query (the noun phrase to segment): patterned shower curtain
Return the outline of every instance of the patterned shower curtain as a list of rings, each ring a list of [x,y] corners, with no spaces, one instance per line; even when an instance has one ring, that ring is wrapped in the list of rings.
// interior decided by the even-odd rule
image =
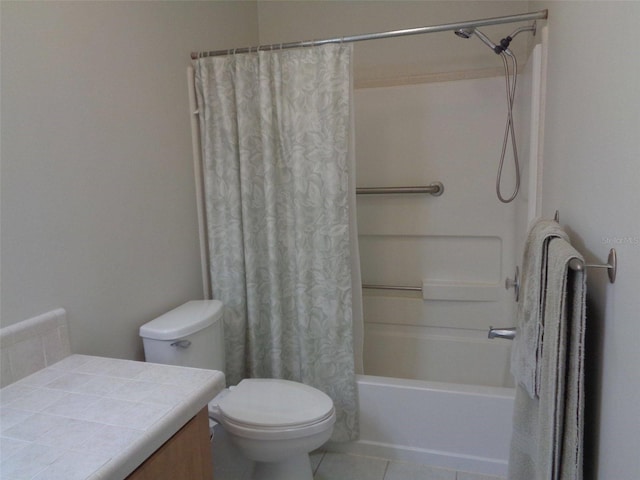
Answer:
[[[247,377],[270,377],[299,381],[322,390],[334,400],[338,417],[332,439],[340,441],[355,439],[358,433],[357,389],[355,380],[352,297],[359,273],[352,270],[355,227],[351,221],[354,206],[351,152],[351,45],[330,45],[300,49],[260,52],[199,59],[196,66],[196,83],[202,143],[206,218],[213,297],[225,303],[225,333],[228,385]]]

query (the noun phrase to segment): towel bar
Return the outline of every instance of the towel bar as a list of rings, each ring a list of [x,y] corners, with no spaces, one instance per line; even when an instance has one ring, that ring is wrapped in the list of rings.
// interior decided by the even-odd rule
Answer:
[[[616,276],[617,270],[617,255],[616,250],[612,248],[609,252],[608,259],[606,264],[585,264],[580,260],[576,258],[572,259],[569,263],[569,267],[577,271],[581,271],[587,268],[606,268],[608,271],[608,276],[611,284],[615,283]]]
[[[569,263],[570,268],[576,271],[582,271],[586,268],[606,268],[608,271],[608,276],[611,284],[615,283],[617,271],[617,255],[616,250],[612,248],[609,252],[608,258],[606,264],[586,264],[578,259],[572,259]],[[559,223],[559,211],[555,210],[554,221]]]

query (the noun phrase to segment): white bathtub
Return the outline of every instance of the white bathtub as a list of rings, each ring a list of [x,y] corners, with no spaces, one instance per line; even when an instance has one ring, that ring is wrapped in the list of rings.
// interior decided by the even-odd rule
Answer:
[[[368,455],[478,473],[506,476],[514,396],[514,389],[510,388],[475,386],[359,375],[358,382],[360,401],[360,439],[356,442],[327,444],[327,449],[331,451]]]

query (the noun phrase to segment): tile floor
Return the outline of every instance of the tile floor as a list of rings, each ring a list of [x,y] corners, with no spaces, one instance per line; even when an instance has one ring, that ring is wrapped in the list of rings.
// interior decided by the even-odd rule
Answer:
[[[311,453],[311,461],[314,474],[314,480],[505,480],[500,477],[477,474],[395,461],[391,461],[380,458],[320,451]],[[224,432],[216,428],[213,446],[214,466],[214,480],[248,480],[250,476],[251,466],[240,454],[228,440]]]

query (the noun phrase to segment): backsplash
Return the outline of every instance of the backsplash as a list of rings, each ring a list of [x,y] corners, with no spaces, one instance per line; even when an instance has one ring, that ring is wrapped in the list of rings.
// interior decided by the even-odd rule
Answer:
[[[0,388],[10,384],[63,359],[71,354],[68,330],[65,310],[60,308],[0,329]]]

